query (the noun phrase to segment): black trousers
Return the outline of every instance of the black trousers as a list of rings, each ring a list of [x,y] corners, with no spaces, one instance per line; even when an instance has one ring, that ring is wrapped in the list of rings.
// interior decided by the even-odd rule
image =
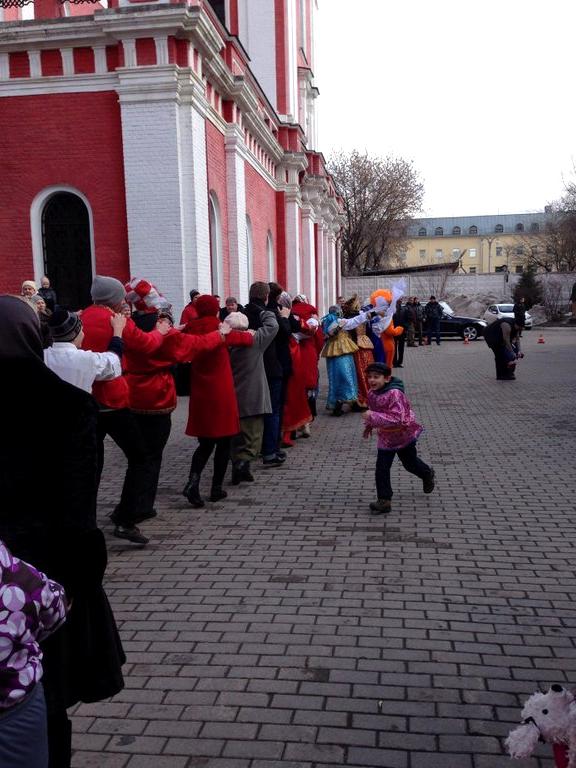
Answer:
[[[148,455],[145,485],[143,489],[143,494],[141,511],[147,513],[152,512],[156,498],[164,449],[171,433],[171,414],[147,414],[133,413],[143,440],[145,449]]]
[[[394,337],[395,347],[393,366],[402,365],[403,361],[405,345],[405,335],[404,333],[399,336]]]
[[[211,438],[199,437],[198,440],[199,445],[193,455],[191,465],[190,474],[196,474],[200,475],[204,469],[212,453],[215,448],[214,459],[214,469],[212,482],[212,486],[220,488],[223,484],[230,458],[231,448],[231,437]]]
[[[115,510],[115,520],[119,526],[132,527],[144,506],[146,491],[149,486],[149,479],[150,467],[148,454],[143,437],[134,414],[127,409],[120,409],[112,411],[100,411],[98,418],[98,482],[99,484],[104,463],[104,439],[107,434],[113,439],[127,458],[128,465],[123,485],[120,501]]]
[[[441,342],[440,331],[440,319],[433,318],[428,321],[428,328],[427,332],[428,344],[430,345],[432,340],[432,336],[435,336],[435,339],[438,346]]]
[[[376,469],[376,479],[377,495],[378,499],[391,499],[393,495],[390,479],[390,472],[396,453],[402,464],[407,471],[422,479],[428,476],[432,469],[418,457],[417,452],[416,441],[403,448],[396,451],[379,449],[377,458]]]
[[[516,365],[509,365],[509,356],[507,355],[504,347],[489,347],[492,349],[495,359],[496,375],[497,379],[509,379],[514,377]]]

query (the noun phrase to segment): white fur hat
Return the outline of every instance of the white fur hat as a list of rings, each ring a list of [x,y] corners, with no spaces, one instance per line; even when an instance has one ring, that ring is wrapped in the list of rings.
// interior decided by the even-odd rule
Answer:
[[[232,312],[227,315],[224,320],[233,330],[247,330],[249,322],[247,317],[244,313],[236,311],[237,312]]]

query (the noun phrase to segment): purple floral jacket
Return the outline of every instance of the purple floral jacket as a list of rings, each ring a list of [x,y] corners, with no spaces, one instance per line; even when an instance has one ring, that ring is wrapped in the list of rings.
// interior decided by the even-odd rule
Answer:
[[[0,713],[21,702],[32,690],[42,677],[42,652],[38,644],[62,624],[66,616],[66,600],[63,587],[52,581],[32,566],[11,555],[4,543],[0,540]]]
[[[390,386],[376,392],[370,391],[368,395],[369,414],[366,423],[365,436],[369,436],[374,428],[378,431],[378,450],[398,450],[403,448],[418,439],[423,431],[422,426],[417,423],[409,402],[403,391],[402,381],[393,379]]]

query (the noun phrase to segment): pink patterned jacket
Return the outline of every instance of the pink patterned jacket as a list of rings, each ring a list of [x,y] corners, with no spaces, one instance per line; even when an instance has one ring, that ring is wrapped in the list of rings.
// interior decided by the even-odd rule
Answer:
[[[381,390],[369,392],[368,403],[370,415],[366,421],[365,436],[369,436],[374,428],[378,431],[378,450],[399,450],[417,440],[423,431],[423,427],[416,422],[414,413],[406,396],[403,391],[403,384],[400,380],[393,378],[388,386]]]

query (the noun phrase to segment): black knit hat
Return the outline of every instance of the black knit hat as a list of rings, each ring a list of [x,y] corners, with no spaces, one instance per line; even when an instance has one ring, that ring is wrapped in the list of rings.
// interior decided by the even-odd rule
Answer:
[[[50,317],[48,323],[53,340],[57,342],[69,342],[74,340],[82,330],[82,325],[80,317],[75,312],[70,312],[64,309],[56,309]]]
[[[374,373],[381,374],[387,377],[391,376],[392,372],[390,368],[384,363],[378,362],[373,362],[368,365],[365,370],[366,374],[370,373]]]

